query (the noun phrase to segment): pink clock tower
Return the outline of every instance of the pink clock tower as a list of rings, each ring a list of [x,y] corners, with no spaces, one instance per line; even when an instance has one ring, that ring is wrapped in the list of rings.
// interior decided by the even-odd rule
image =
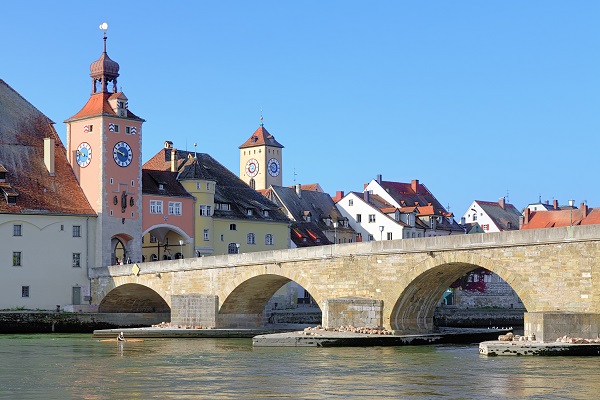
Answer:
[[[88,101],[80,111],[65,121],[67,128],[67,143],[68,157],[77,178],[92,208],[97,212],[98,216],[94,234],[97,245],[94,266],[99,267],[115,264],[120,260],[135,262],[141,262],[142,213],[141,208],[142,195],[141,178],[142,159],[141,157],[143,120],[130,111],[127,97],[117,89],[117,78],[119,74],[119,64],[108,57],[106,49],[106,23],[100,26],[104,31],[104,49],[99,59],[91,64],[92,92]]]

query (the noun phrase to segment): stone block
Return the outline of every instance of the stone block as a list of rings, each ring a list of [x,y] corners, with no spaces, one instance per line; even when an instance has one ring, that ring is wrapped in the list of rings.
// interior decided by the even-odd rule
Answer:
[[[346,298],[329,299],[325,300],[323,306],[323,324],[325,328],[338,328],[341,326],[348,326],[374,328],[381,327],[383,324],[382,310],[384,301],[357,297],[344,297]]]

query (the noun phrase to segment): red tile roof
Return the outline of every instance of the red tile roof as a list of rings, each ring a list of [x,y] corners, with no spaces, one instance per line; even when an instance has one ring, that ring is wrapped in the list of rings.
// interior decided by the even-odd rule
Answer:
[[[600,208],[596,208],[592,209],[588,209],[587,213],[584,217],[584,213],[582,209],[564,210],[551,210],[536,212],[531,212],[528,223],[524,224],[521,228],[522,230],[558,227],[564,227],[572,225],[585,225],[600,224]]]
[[[77,113],[65,121],[67,121],[100,115],[117,116],[117,114],[108,102],[112,98],[121,96],[123,92],[115,93],[111,93],[100,92],[91,95],[85,106]],[[127,118],[142,120],[130,111],[127,109]]]
[[[267,146],[274,147],[283,148],[284,146],[277,142],[274,136],[272,135],[261,125],[252,135],[249,139],[240,146],[239,145],[239,149],[265,145]]]
[[[51,121],[7,84],[0,79],[0,163],[7,170],[5,186],[19,194],[15,205],[9,205],[0,190],[0,212],[29,214],[96,215],[87,200],[66,157],[66,151]],[[44,163],[44,138],[51,138],[55,140],[54,176],[50,175]]]

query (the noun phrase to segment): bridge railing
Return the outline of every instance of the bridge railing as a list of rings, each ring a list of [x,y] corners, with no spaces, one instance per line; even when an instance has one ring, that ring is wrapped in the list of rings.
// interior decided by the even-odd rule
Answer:
[[[530,246],[579,241],[600,241],[600,225],[581,226],[489,233],[441,236],[422,238],[361,242],[270,251],[213,256],[110,266],[97,268],[92,268],[91,277],[132,275],[135,267],[139,268],[138,274],[153,274],[191,270],[225,268],[249,265],[266,265],[338,257],[396,253],[409,253],[422,252],[427,253],[499,247]]]

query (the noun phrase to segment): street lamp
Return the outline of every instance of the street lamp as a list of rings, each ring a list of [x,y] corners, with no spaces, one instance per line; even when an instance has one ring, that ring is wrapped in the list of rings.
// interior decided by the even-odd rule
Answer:
[[[182,247],[184,242],[183,240],[179,240],[180,248],[180,255],[182,260],[184,258],[183,255]]]
[[[380,239],[382,242],[382,235],[384,230],[384,226],[379,226],[380,234]]]
[[[572,216],[573,212],[574,200],[568,200],[568,203],[570,207],[570,227],[574,226],[573,225],[573,221]]]

